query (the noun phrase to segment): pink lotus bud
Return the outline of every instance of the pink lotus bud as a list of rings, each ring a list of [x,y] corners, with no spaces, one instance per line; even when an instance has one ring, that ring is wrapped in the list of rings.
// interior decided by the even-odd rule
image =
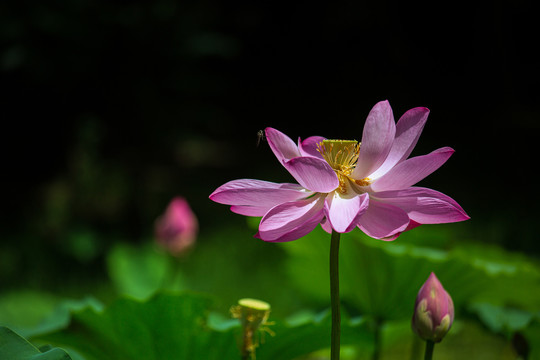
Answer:
[[[427,280],[421,288],[416,299],[414,314],[412,320],[412,328],[422,339],[436,342],[440,342],[452,325],[454,318],[454,307],[453,302],[449,294],[443,287],[433,272],[432,272]]]
[[[198,230],[198,222],[189,205],[185,199],[181,197],[175,197],[169,204],[164,214],[155,221],[155,234],[157,242],[171,253],[176,256],[180,255],[192,245],[196,238]]]

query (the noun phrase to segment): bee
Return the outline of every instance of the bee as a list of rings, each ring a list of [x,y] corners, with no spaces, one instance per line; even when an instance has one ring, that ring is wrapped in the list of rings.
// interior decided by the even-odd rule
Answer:
[[[261,140],[265,141],[265,135],[264,130],[259,130],[257,133],[257,146],[256,144],[257,148],[260,144]]]

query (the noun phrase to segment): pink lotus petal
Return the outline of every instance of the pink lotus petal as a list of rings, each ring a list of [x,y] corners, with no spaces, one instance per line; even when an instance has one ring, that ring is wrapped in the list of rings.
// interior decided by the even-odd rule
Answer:
[[[343,197],[335,191],[333,194],[327,197],[328,218],[334,230],[339,233],[350,232],[357,226],[361,216],[365,213],[368,208],[369,201],[369,197],[367,193],[358,196],[348,197]]]
[[[237,214],[246,216],[261,217],[265,215],[273,206],[269,207],[247,206],[242,206],[234,205],[230,207],[231,211]]]
[[[290,160],[283,164],[285,167],[298,182],[301,185],[305,188],[315,192],[327,193],[336,189],[339,185],[339,181],[337,175],[328,163],[324,160],[313,157],[298,157]]]
[[[283,163],[293,158],[301,156],[300,152],[297,146],[288,136],[277,130],[269,127],[265,129],[266,137],[270,147],[275,155],[281,163]]]
[[[320,224],[322,229],[326,232],[330,234],[332,233],[332,227],[327,217],[325,216],[322,220]]]
[[[429,114],[429,109],[422,107],[418,107],[409,110],[400,118],[396,126],[396,134],[389,154],[385,161],[370,177],[376,179],[382,176],[398,163],[406,159],[412,152],[418,140],[426,122]]]
[[[365,123],[362,138],[357,165],[352,174],[352,178],[361,179],[367,177],[381,166],[387,157],[391,149],[396,130],[392,110],[388,101],[381,101],[375,105],[369,114]]]
[[[296,240],[306,235],[312,231],[321,221],[324,216],[323,210],[322,209],[317,212],[310,218],[306,220],[301,224],[297,226],[292,230],[288,232],[276,239],[272,240],[267,240],[261,237],[260,231],[254,236],[268,242],[286,242]]]
[[[420,224],[426,224],[447,223],[463,221],[470,218],[456,201],[446,195],[437,191],[431,189],[418,187],[412,187],[404,190],[380,192],[376,194],[378,200],[382,202],[394,205],[404,210],[408,215],[411,220]]]
[[[408,231],[415,228],[420,226],[421,224],[416,222],[416,221],[410,219],[409,221],[409,225],[407,227],[404,231]]]
[[[210,195],[210,199],[216,202],[234,206],[230,209],[236,213],[249,216],[262,216],[269,210],[276,205],[282,203],[296,200],[310,196],[312,192],[307,191],[297,184],[282,183],[282,184],[258,180],[248,179],[241,179],[228,182],[217,189]]]
[[[388,241],[392,241],[398,238],[402,233],[411,230],[423,224],[418,223],[413,220],[409,219],[409,223],[406,229],[391,236],[390,237],[382,238],[379,240]]]
[[[447,161],[449,157],[453,154],[454,150],[448,147],[445,147],[434,151],[426,155],[410,158],[398,164],[371,185],[372,190],[376,192],[392,190],[399,190],[407,188],[415,184],[436,170]]]
[[[310,198],[296,201],[288,202],[278,205],[269,210],[262,219],[259,228],[259,235],[262,240],[269,241],[275,241],[288,234],[293,231],[303,232],[302,227],[306,224],[311,224],[311,221],[314,217],[321,221],[323,216],[324,196],[318,195]]]
[[[378,240],[387,241],[393,241],[399,237],[402,233],[403,232],[398,232],[392,235],[387,237],[381,238]]]
[[[403,210],[395,206],[377,201],[371,200],[368,209],[360,219],[360,229],[365,232],[368,236],[379,239],[388,238],[399,233],[404,231],[407,227],[409,223],[409,218]]]
[[[317,149],[318,144],[322,142],[326,138],[319,136],[311,136],[302,141],[299,137],[298,142],[298,147],[300,152],[302,156],[309,156],[316,157],[320,159],[323,159],[322,155]]]

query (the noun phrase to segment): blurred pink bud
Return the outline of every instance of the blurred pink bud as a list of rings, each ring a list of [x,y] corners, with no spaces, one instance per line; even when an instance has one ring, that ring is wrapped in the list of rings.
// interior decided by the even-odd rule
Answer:
[[[443,287],[433,272],[432,272],[427,280],[421,288],[416,299],[414,314],[412,320],[412,328],[422,339],[436,342],[440,342],[452,325],[454,318],[454,307],[452,299],[448,293]]]
[[[180,255],[186,251],[195,241],[198,231],[198,222],[187,201],[181,197],[175,197],[169,204],[164,214],[155,221],[155,234],[157,242],[171,253],[176,256]]]

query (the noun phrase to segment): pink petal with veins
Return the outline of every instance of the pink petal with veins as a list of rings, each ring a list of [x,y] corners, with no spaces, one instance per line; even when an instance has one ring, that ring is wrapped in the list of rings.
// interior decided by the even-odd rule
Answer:
[[[306,199],[284,203],[276,206],[269,210],[262,219],[259,228],[259,236],[262,240],[269,241],[277,241],[284,236],[291,233],[298,234],[306,230],[306,226],[311,227],[313,221],[318,220],[317,224],[323,219],[324,196],[319,195]],[[315,224],[309,231],[310,231],[317,225]]]
[[[273,152],[280,162],[283,163],[293,158],[301,156],[300,152],[297,145],[286,135],[279,131],[270,127],[265,129],[266,137],[270,147]]]
[[[352,173],[352,177],[356,179],[362,179],[368,176],[381,166],[390,152],[395,135],[396,129],[392,111],[388,101],[381,101],[374,106],[368,116],[364,126],[361,145],[357,165]]]
[[[323,230],[328,233],[331,234],[333,229],[327,217],[325,216],[322,220],[320,224]]]
[[[370,175],[371,178],[379,178],[400,162],[406,159],[412,152],[418,140],[426,122],[429,114],[429,109],[422,107],[418,107],[407,111],[399,120],[396,126],[396,132],[392,147],[385,161],[380,168]]]
[[[322,155],[318,150],[318,144],[322,142],[326,138],[319,136],[311,136],[302,141],[299,137],[298,142],[298,147],[300,152],[302,156],[309,156],[316,157],[322,160],[323,159]]]
[[[404,231],[407,227],[409,222],[409,218],[403,210],[395,206],[377,201],[371,200],[368,209],[360,219],[359,228],[369,236],[374,238],[381,239],[390,237]]]
[[[405,189],[415,184],[436,170],[447,161],[450,156],[454,153],[454,150],[448,147],[445,147],[434,151],[426,155],[410,158],[398,164],[371,185],[371,189],[376,192],[383,191]]]
[[[303,189],[300,185],[295,184],[283,183],[282,184],[258,180],[248,179],[241,179],[228,182],[217,189],[210,195],[210,199],[216,202],[234,206],[230,209],[236,213],[251,216],[262,216],[273,207],[281,203],[296,200],[310,196],[313,193]]]
[[[404,190],[380,192],[376,194],[377,199],[382,202],[394,205],[404,210],[408,215],[410,219],[418,223],[423,224],[449,223],[463,221],[470,218],[456,201],[444,194],[431,189],[418,187],[412,187]]]
[[[323,210],[322,209],[317,212],[310,218],[307,219],[302,223],[295,227],[291,230],[282,235],[276,239],[272,240],[266,240],[262,238],[259,231],[254,237],[270,242],[286,242],[296,240],[306,235],[312,231],[321,221],[324,216]]]
[[[343,197],[339,194],[335,192],[334,194],[327,197],[328,218],[334,230],[339,233],[349,232],[353,230],[358,224],[361,216],[365,213],[368,208],[369,202],[369,197],[367,193],[358,196],[354,196],[349,198]]]
[[[326,161],[313,157],[298,157],[290,160],[283,164],[288,171],[297,180],[299,184],[308,189],[315,192],[325,193],[335,190],[339,185],[339,181],[337,175],[331,167]]]

